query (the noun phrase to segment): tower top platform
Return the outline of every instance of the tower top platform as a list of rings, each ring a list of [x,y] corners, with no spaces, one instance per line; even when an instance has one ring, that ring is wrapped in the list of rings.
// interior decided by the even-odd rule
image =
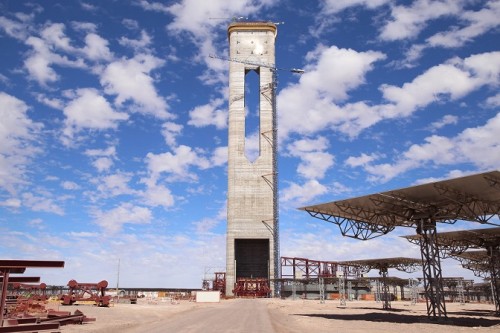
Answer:
[[[255,21],[251,22],[244,21],[240,22],[234,22],[229,25],[228,30],[228,39],[232,32],[241,31],[254,31],[258,30],[263,31],[269,31],[273,32],[276,37],[277,33],[277,28],[276,24],[273,23],[268,21]]]

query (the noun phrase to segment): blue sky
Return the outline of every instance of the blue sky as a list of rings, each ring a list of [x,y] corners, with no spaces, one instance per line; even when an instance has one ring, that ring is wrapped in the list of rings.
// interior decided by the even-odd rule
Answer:
[[[418,248],[398,236],[415,233],[410,229],[399,230],[378,239],[364,242],[341,237],[336,226],[312,218],[297,208],[305,205],[362,195],[500,168],[500,49],[500,0],[448,0],[438,1],[354,0],[280,1],[276,0],[90,1],[32,1],[0,0],[0,258],[66,260],[63,270],[30,270],[48,284],[65,284],[71,279],[84,282],[107,281],[116,286],[118,261],[120,261],[120,286],[199,287],[206,267],[225,267],[228,63],[208,56],[228,56],[227,27],[233,17],[279,22],[276,44],[276,66],[282,68],[304,68],[304,75],[279,72],[278,109],[281,255],[324,260],[344,260],[399,256],[419,257]],[[473,276],[454,261],[443,261],[443,276]],[[462,222],[439,228],[445,231],[482,226]]]

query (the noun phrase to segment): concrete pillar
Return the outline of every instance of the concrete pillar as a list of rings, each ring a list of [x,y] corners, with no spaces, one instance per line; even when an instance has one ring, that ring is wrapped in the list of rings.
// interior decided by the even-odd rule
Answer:
[[[275,50],[276,26],[268,22],[233,22],[228,29],[230,58],[238,61],[230,61],[229,83],[228,178],[227,217],[226,289],[226,295],[232,295],[237,277],[274,278],[273,205],[274,201],[273,188],[273,149],[272,145],[274,133],[273,128],[273,110],[272,95],[273,73],[271,69],[256,64],[268,64],[274,67],[275,59]],[[245,155],[245,75],[250,69],[258,72],[260,80],[259,90],[260,102],[260,155],[255,161],[250,162]],[[251,248],[240,249],[238,253],[246,253],[241,263],[236,262],[235,244],[247,244],[252,242],[239,242],[236,240],[253,240],[258,240],[256,244],[268,243],[267,251],[263,256],[261,251],[255,251]],[[257,276],[249,272],[254,264],[260,265],[259,274],[261,275],[263,261],[266,266],[266,276]],[[250,259],[254,253],[258,253],[261,258]]]

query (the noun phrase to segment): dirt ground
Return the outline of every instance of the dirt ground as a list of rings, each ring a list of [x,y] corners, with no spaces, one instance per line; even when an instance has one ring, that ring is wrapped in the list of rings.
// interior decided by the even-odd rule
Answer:
[[[167,300],[154,302],[143,300],[137,304],[117,304],[108,308],[101,308],[89,305],[66,307],[61,307],[60,310],[80,310],[88,317],[94,317],[96,321],[81,325],[62,326],[61,333],[88,332],[96,333],[157,332],[201,332],[205,333],[226,332],[243,332],[285,333],[306,332],[310,333],[343,332],[355,333],[362,332],[406,333],[457,332],[500,332],[500,318],[493,315],[494,305],[470,303],[462,305],[458,303],[447,303],[448,320],[430,321],[426,314],[426,303],[419,303],[411,306],[410,302],[398,301],[393,302],[391,311],[382,310],[382,304],[374,301],[349,301],[345,307],[339,306],[339,301],[329,300],[322,304],[317,300],[244,299],[223,300],[219,303],[199,303],[184,301],[173,304]]]

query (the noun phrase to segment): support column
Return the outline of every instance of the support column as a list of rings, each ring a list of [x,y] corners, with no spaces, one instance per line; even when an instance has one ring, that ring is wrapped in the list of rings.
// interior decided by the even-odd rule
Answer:
[[[490,258],[490,276],[492,288],[492,295],[493,301],[495,305],[495,314],[500,317],[500,292],[499,288],[500,278],[500,248],[499,244],[494,246],[490,246],[487,250]]]
[[[346,299],[345,295],[346,293],[345,278],[345,274],[341,274],[340,276],[339,274],[339,295],[340,305],[342,306],[346,306]]]
[[[427,316],[440,319],[442,317],[447,318],[444,296],[444,291],[442,281],[442,273],[440,263],[440,258],[438,245],[436,239],[436,222],[431,219],[421,219],[416,232],[421,235],[420,243],[420,247],[423,264],[423,269],[424,287],[427,306]]]
[[[3,327],[3,323],[5,307],[6,303],[7,292],[7,288],[9,279],[9,273],[10,273],[8,269],[1,271],[3,277],[1,290],[0,303],[0,327]]]
[[[322,305],[325,301],[325,290],[324,279],[323,277],[319,277],[318,280],[319,288],[320,302]]]
[[[418,301],[418,280],[409,279],[409,283],[411,298],[411,305],[416,305]]]
[[[389,297],[389,286],[387,282],[387,278],[388,270],[385,266],[384,268],[381,268],[379,274],[381,275],[382,279],[382,285],[383,309],[386,310],[390,310],[391,308],[391,303]]]

